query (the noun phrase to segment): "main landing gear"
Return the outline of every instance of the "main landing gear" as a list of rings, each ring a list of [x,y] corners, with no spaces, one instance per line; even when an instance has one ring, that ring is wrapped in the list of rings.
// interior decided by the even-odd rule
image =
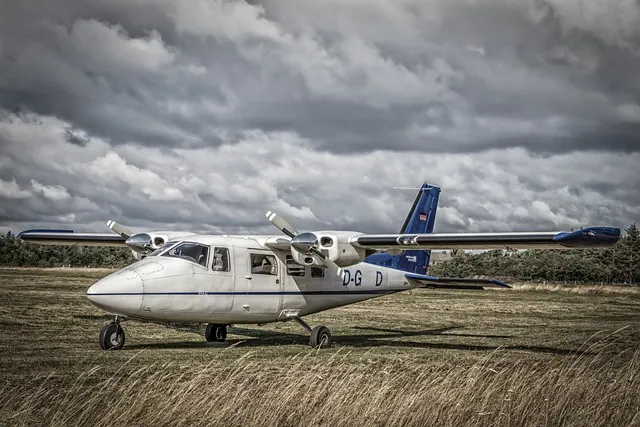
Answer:
[[[314,348],[329,348],[332,343],[331,333],[328,327],[322,325],[316,326],[312,328],[303,320],[299,317],[292,317],[296,322],[310,333],[310,346]]]
[[[205,337],[206,341],[211,342],[222,342],[226,341],[227,333],[227,325],[215,324],[207,324],[205,332]]]
[[[120,325],[120,319],[116,316],[113,322],[103,327],[100,332],[99,339],[100,347],[104,350],[119,350],[124,346],[125,342],[125,335],[124,331]]]

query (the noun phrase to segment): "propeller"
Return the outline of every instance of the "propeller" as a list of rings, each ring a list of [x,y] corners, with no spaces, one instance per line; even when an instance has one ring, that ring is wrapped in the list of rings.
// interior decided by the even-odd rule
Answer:
[[[270,222],[285,234],[293,239],[298,233],[296,229],[283,218],[279,216],[274,212],[268,211],[266,215]]]
[[[121,236],[126,239],[130,238],[133,234],[133,232],[129,229],[121,225],[114,221],[110,220],[107,223],[108,227],[113,231]]]
[[[128,228],[110,219],[107,224],[110,229],[121,236],[126,239],[125,244],[138,253],[145,253],[153,249],[151,245],[151,236],[146,233],[141,233],[135,234]]]
[[[318,245],[318,238],[314,233],[308,232],[300,233],[287,221],[273,212],[269,211],[265,214],[270,222],[286,235],[291,238],[290,246],[297,251],[305,255],[315,255],[320,259],[325,267],[335,269],[337,275],[343,278],[344,273],[342,268],[337,265],[334,261],[317,249]]]

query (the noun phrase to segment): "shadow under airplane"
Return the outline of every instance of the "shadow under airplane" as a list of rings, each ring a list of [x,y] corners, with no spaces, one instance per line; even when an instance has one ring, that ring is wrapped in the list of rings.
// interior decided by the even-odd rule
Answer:
[[[419,330],[399,330],[393,329],[356,327],[355,329],[366,331],[373,331],[373,333],[334,335],[333,339],[335,343],[342,346],[358,348],[367,347],[396,347],[449,350],[478,351],[510,350],[561,355],[573,355],[590,354],[584,351],[541,346],[517,345],[497,345],[475,344],[399,340],[396,338],[433,336],[500,339],[510,338],[512,336],[452,333],[446,333],[464,326],[451,326],[437,329]],[[307,335],[247,328],[234,328],[229,329],[230,334],[247,336],[252,339],[229,339],[221,346],[255,347],[282,345],[308,345],[309,339]],[[182,342],[142,344],[133,344],[126,347],[131,350],[144,348],[155,349],[205,348],[207,347],[221,345],[217,343],[182,341]]]

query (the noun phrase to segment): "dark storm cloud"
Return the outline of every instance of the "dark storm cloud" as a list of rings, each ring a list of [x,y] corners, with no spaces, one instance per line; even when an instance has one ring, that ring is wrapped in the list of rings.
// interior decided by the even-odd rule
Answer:
[[[320,149],[338,152],[359,152],[376,149],[465,152],[520,145],[534,152],[561,152],[583,149],[634,151],[640,149],[640,121],[617,113],[619,108],[640,102],[639,82],[633,77],[640,68],[640,56],[628,47],[635,44],[637,30],[622,40],[602,31],[607,26],[568,26],[566,18],[551,5],[533,2],[529,8],[505,0],[476,3],[459,1],[404,5],[367,5],[377,27],[374,33],[367,25],[367,16],[348,12],[356,6],[343,5],[351,27],[328,21],[330,7],[308,11],[301,5],[285,2],[266,2],[262,11],[247,5],[215,6],[211,16],[221,15],[230,22],[229,29],[215,21],[209,26],[188,21],[209,11],[202,3],[98,1],[12,2],[4,12],[0,61],[4,76],[0,84],[0,107],[13,111],[28,110],[61,118],[90,133],[118,143],[176,146],[216,146],[241,134],[245,129],[290,130],[315,141]],[[521,129],[503,129],[495,118],[522,122]]]
[[[67,0],[46,1],[24,0],[3,5],[0,26],[0,223],[22,228],[43,223],[102,230],[108,218],[135,227],[195,229],[216,232],[275,232],[263,215],[268,208],[278,211],[301,228],[349,228],[369,232],[397,232],[414,194],[392,191],[392,185],[416,186],[426,179],[443,188],[436,229],[446,231],[565,228],[591,223],[625,226],[640,212],[638,160],[640,144],[640,5],[630,1],[581,2],[577,0],[521,1],[514,0],[350,1],[271,1]]]

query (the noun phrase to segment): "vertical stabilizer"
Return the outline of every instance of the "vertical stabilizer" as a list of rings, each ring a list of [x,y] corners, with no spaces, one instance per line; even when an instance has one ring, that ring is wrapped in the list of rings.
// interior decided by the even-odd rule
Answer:
[[[418,191],[411,208],[400,230],[400,234],[421,234],[432,233],[434,229],[436,213],[440,191],[440,187],[429,185],[426,181]],[[426,274],[430,259],[431,251],[427,250],[409,250],[397,255],[390,255],[386,253],[380,253],[371,255],[365,258],[364,262],[387,267],[418,274]]]

